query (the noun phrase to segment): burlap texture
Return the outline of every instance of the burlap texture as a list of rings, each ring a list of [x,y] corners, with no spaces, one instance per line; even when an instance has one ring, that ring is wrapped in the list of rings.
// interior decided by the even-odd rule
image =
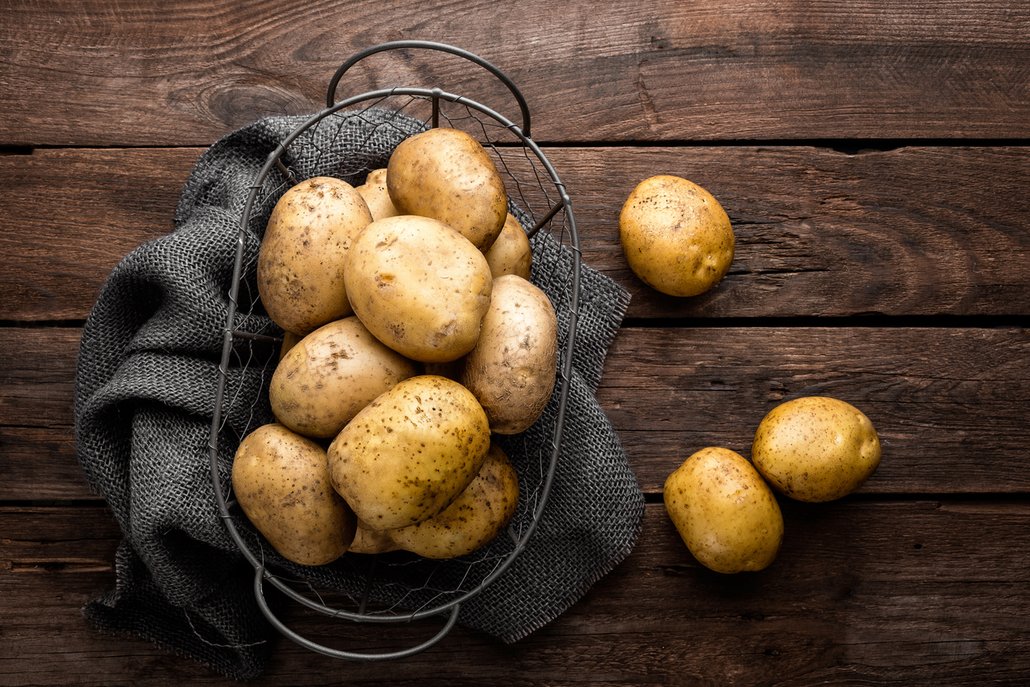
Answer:
[[[210,477],[209,436],[239,224],[249,189],[269,155],[305,118],[267,118],[233,133],[212,146],[199,160],[185,186],[171,233],[139,247],[121,261],[104,286],[83,331],[78,362],[75,408],[78,457],[90,484],[107,500],[125,535],[116,557],[117,587],[86,606],[84,615],[98,629],[147,639],[240,680],[261,673],[276,636],[257,608],[251,592],[253,572],[227,534],[218,512]],[[512,643],[559,616],[633,549],[643,512],[643,498],[613,428],[594,397],[608,349],[628,304],[628,294],[609,279],[584,265],[577,338],[561,454],[546,511],[528,545],[504,574],[462,606],[459,622]],[[357,117],[335,117],[308,131],[290,147],[286,160],[298,178],[329,173],[355,183],[370,169],[382,166],[401,139],[423,128],[422,123],[393,112],[370,110]],[[268,369],[241,364],[230,367],[227,388],[251,403],[228,404],[217,450],[224,485],[227,481],[232,454],[241,436],[270,417],[264,399]],[[549,293],[566,327],[571,252],[543,232],[534,241],[534,280]],[[252,230],[244,239],[246,275],[236,327],[254,333],[279,334],[260,308],[249,307],[253,270],[263,224],[276,194],[269,190],[255,209]],[[362,589],[363,566],[340,563],[309,570],[288,564],[265,547],[269,565],[291,576],[345,591]],[[516,464],[532,472],[534,451],[548,444],[557,406],[553,401],[535,427],[504,443]],[[471,567],[438,571],[436,584],[445,584],[448,575],[479,573]],[[256,547],[263,546],[245,521],[237,523]],[[406,565],[404,575],[426,574],[416,565]],[[422,602],[415,594],[404,600],[416,606]],[[536,488],[530,475],[523,489]]]

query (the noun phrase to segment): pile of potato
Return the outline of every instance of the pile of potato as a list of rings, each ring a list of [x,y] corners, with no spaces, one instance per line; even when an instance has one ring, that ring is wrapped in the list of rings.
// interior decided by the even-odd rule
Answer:
[[[287,190],[272,211],[260,249],[257,271],[260,299],[270,317],[285,331],[283,353],[269,385],[269,400],[277,422],[257,428],[240,442],[232,470],[232,487],[240,507],[269,543],[285,558],[304,565],[324,565],[347,553],[373,553],[402,549],[433,559],[466,555],[494,539],[514,515],[519,491],[517,473],[493,437],[523,432],[539,418],[556,384],[557,317],[549,298],[529,280],[531,253],[525,231],[509,212],[504,184],[488,154],[475,139],[456,129],[436,128],[406,139],[394,151],[385,169],[374,170],[357,189],[331,176],[308,179]]]

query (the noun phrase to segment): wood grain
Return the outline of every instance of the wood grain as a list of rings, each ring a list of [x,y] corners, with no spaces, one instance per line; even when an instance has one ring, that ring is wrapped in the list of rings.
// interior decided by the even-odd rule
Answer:
[[[60,3],[23,0],[5,3],[0,30],[4,34],[0,145],[203,145],[260,116],[314,111],[322,106],[325,88],[335,68],[355,51],[386,40],[419,38],[449,42],[482,55],[507,71],[525,93],[535,115],[534,136],[541,141],[779,139],[786,138],[1025,137],[1030,129],[1029,8],[1018,0],[992,0],[986,3],[863,0],[845,5],[823,1],[801,5],[784,0],[745,5],[727,0],[698,4],[659,0],[628,4],[565,3],[558,12],[552,3],[537,0],[513,5],[483,1],[435,3],[430,11],[401,4],[328,0],[217,5],[197,0]],[[512,113],[511,100],[493,80],[455,59],[409,55],[381,56],[346,78],[345,93],[398,85],[442,86]]]
[[[1030,196],[1030,150],[1017,147],[906,147],[886,152],[846,155],[823,147],[724,147],[594,148],[550,148],[546,151],[572,195],[585,262],[613,278],[633,293],[629,317],[839,317],[874,314],[891,316],[934,315],[1021,316],[1030,315]],[[0,252],[20,258],[0,263],[0,320],[64,320],[85,318],[106,276],[122,256],[142,242],[170,231],[175,204],[200,149],[42,150],[26,156],[0,156],[0,200],[15,231],[0,232]],[[627,268],[618,240],[618,215],[623,202],[636,182],[655,173],[677,173],[705,186],[721,201],[732,219],[738,244],[731,272],[712,292],[692,299],[667,298],[643,285]]]
[[[277,641],[267,673],[254,684],[318,685],[343,679],[350,685],[416,680],[423,685],[550,684],[561,674],[563,684],[769,684],[773,681],[806,684],[1016,684],[1025,671],[1030,634],[1030,509],[1025,502],[890,502],[785,506],[786,535],[781,553],[770,568],[755,575],[721,576],[702,569],[686,551],[659,504],[648,506],[642,534],[633,554],[560,619],[515,645],[507,646],[460,628],[427,653],[387,664],[338,663],[309,653],[284,640]],[[227,684],[200,666],[164,653],[144,642],[96,635],[77,614],[79,606],[114,583],[110,567],[119,534],[110,514],[103,508],[77,508],[74,520],[64,508],[1,508],[0,589],[6,601],[0,612],[5,635],[0,662],[6,685],[108,685],[113,681],[135,684]],[[290,613],[295,628],[348,645],[379,648],[425,635],[427,625],[388,633]],[[53,638],[59,634],[64,659],[89,662],[90,671],[70,672],[53,654]]]
[[[880,468],[861,490],[865,494],[917,494],[1030,493],[1030,473],[1022,469],[1030,439],[1027,411],[1030,406],[1030,335],[1023,329],[796,327],[687,327],[681,328],[629,328],[620,332],[610,352],[598,398],[618,433],[643,490],[658,494],[667,475],[692,452],[709,445],[725,446],[748,456],[755,429],[764,414],[781,401],[803,395],[831,395],[853,403],[871,418],[881,437],[884,455]],[[80,330],[69,328],[26,329],[0,328],[0,349],[12,353],[0,363],[0,449],[0,499],[36,498],[75,499],[92,497],[77,467],[71,435],[74,364]]]

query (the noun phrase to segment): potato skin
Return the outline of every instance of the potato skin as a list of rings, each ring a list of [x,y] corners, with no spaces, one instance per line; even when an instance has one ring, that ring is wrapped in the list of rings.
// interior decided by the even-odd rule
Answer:
[[[781,545],[783,534],[783,520],[779,506],[772,492],[749,462],[737,453],[725,448],[707,447],[691,455],[665,481],[663,494],[666,511],[687,547],[699,562],[710,569],[722,573],[762,570],[772,563]]]
[[[404,215],[373,221],[354,241],[346,258],[345,281],[354,312],[379,340],[408,358],[422,362],[449,362],[467,353],[479,339],[481,323],[490,301],[492,278],[485,257],[466,239],[453,229],[432,218]]]
[[[492,431],[501,434],[516,434],[526,430],[539,418],[552,394],[556,378],[557,320],[553,306],[544,291],[517,275],[505,275],[494,280],[491,302],[483,321],[482,331],[478,343],[466,357],[461,381],[477,398],[487,413]]]
[[[282,557],[302,565],[321,565],[331,562],[343,554],[354,537],[356,522],[354,515],[335,491],[330,482],[326,452],[316,443],[293,432],[279,424],[268,424],[260,427],[243,439],[235,455],[231,476],[234,495],[247,517]]]
[[[399,548],[432,559],[445,559],[466,555],[480,549],[495,538],[513,517],[517,505],[519,490],[517,474],[502,449],[494,443],[490,449],[478,474],[453,502],[439,513],[414,525],[388,531],[383,534]]]
[[[528,280],[530,279],[532,258],[532,251],[530,242],[526,232],[516,218],[509,213],[500,233],[485,255],[494,278],[507,274],[514,274]]]
[[[269,398],[274,415],[279,422],[302,435],[313,438],[332,438],[366,405],[397,383],[418,373],[415,364],[381,343],[367,330],[357,317],[351,316],[322,326],[306,336],[287,352],[276,368],[269,387]]]
[[[355,536],[353,541],[348,549],[348,553],[371,554],[386,553],[400,549],[391,539],[388,532],[384,532],[371,529],[366,523],[358,520]]]
[[[321,325],[349,314],[351,310],[343,281],[344,259],[353,238],[373,220],[362,197],[347,182],[329,177],[315,177],[295,185],[280,198],[272,212],[260,247],[257,269],[257,282],[261,301],[272,320],[286,331],[304,335]]]
[[[656,175],[641,182],[632,191],[622,207],[619,223],[622,249],[631,270],[643,281],[653,288],[668,295],[685,297],[698,295],[710,289],[724,277],[732,263],[735,241],[730,221],[722,206],[707,190],[683,178],[671,175]]]
[[[823,502],[838,499],[854,491],[871,476],[878,466],[881,458],[881,445],[877,434],[869,418],[851,404],[835,398],[812,396],[798,398],[778,405],[766,415],[757,428],[752,448],[752,459],[759,472],[779,491],[789,497],[806,502]]]
[[[490,436],[486,415],[472,394],[458,383],[436,375],[420,375],[403,381],[377,398],[354,417],[332,442],[328,451],[332,484],[361,520],[373,529],[384,530],[407,526],[431,517],[447,506],[476,476],[489,450]]]
[[[374,170],[367,175],[365,183],[355,188],[363,198],[371,213],[373,221],[376,220],[401,214],[393,204],[388,191],[386,179],[387,169],[383,168]]]
[[[507,212],[507,197],[504,184],[493,162],[481,144],[464,131],[444,127],[431,129],[407,138],[396,147],[388,162],[387,182],[389,194],[398,212],[434,218],[457,230],[482,251],[488,250],[502,229]]]

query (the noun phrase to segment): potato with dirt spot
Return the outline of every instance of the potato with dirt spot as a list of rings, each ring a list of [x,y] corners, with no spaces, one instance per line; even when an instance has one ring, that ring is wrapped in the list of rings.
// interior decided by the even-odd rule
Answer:
[[[389,160],[387,168],[387,184],[390,197],[400,213],[434,218],[455,229],[482,251],[488,250],[502,229],[507,212],[507,196],[503,181],[489,155],[481,144],[468,134],[457,129],[442,127],[428,130],[405,139],[396,147]]]
[[[389,195],[386,179],[387,175],[387,168],[372,170],[367,176],[364,184],[357,186],[356,189],[366,203],[374,220],[395,216],[401,214],[394,205]]]
[[[727,273],[733,260],[735,240],[729,218],[720,204],[707,190],[688,180],[672,175],[656,175],[641,182],[632,191],[622,207],[619,220],[621,246],[629,267],[640,279],[653,288],[668,295],[683,297],[699,295],[714,287]]]
[[[701,564],[719,573],[734,573],[764,569],[773,562],[779,550],[783,535],[783,521],[781,511],[773,493],[750,463],[736,452],[721,447],[707,447],[691,455],[665,481],[663,495],[666,511],[688,549]]]
[[[531,282],[515,275],[504,275],[494,280],[491,302],[483,321],[482,331],[478,343],[466,357],[461,381],[481,403],[490,421],[491,430],[499,434],[516,434],[526,430],[539,418],[552,394],[556,377],[557,337],[557,319],[553,306],[545,293]]]
[[[257,283],[261,301],[270,318],[285,331],[303,335],[326,323],[351,313],[343,276],[345,258],[352,240],[373,220],[368,208],[356,190],[344,181],[329,177],[315,177],[293,186],[279,200],[272,211],[260,246],[257,268]]]
[[[236,451],[231,474],[233,494],[246,516],[277,552],[289,560],[302,565],[323,565],[335,560],[346,551],[355,534],[356,522],[354,515],[333,488],[330,479],[326,451],[312,440],[305,438],[278,424],[268,424],[260,427],[245,437]]]
[[[465,238],[453,229],[434,219],[409,215],[402,215],[372,222],[356,239],[348,252],[344,274],[347,291],[355,313],[366,327],[383,343],[408,358],[427,363],[450,362],[466,354],[478,341],[483,317],[489,305],[493,281],[485,257]]]
[[[508,274],[514,274],[528,280],[531,273],[532,251],[530,242],[525,230],[515,217],[509,213],[499,235],[485,255],[494,278]]]
[[[466,555],[480,549],[497,537],[514,515],[519,495],[518,476],[501,447],[493,444],[478,474],[456,499],[441,512],[416,524],[382,533],[395,545],[401,549],[432,559],[447,559]]]
[[[823,502],[838,499],[854,491],[872,475],[880,463],[881,447],[877,432],[867,416],[851,404],[831,397],[809,396],[783,402],[768,413],[757,428],[752,448],[752,459],[757,469],[774,487],[787,496],[804,502]]]
[[[480,470],[490,445],[490,432],[485,412],[470,392],[457,382],[436,375],[419,375],[403,381],[378,397],[355,416],[331,443],[328,451],[332,484],[361,520],[375,530],[385,530],[407,526],[426,519],[440,512],[464,490]]]
[[[402,380],[414,376],[418,371],[415,364],[381,343],[367,330],[357,317],[352,316],[326,324],[307,335],[291,348],[279,363],[270,381],[269,396],[272,411],[279,422],[302,435],[314,438],[332,438],[367,404]]]

